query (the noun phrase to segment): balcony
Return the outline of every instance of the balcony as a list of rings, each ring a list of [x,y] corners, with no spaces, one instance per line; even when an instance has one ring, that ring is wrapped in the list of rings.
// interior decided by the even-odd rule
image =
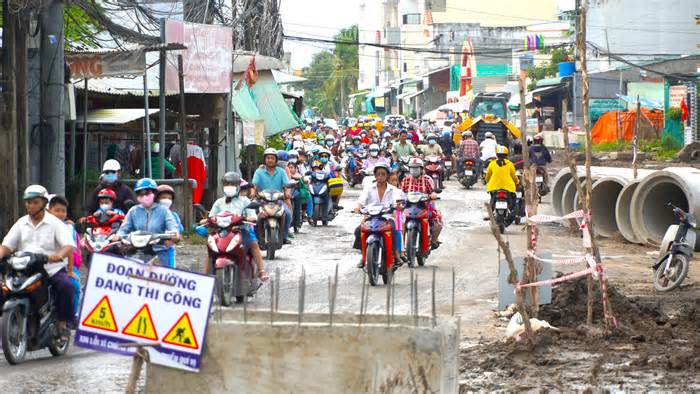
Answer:
[[[383,33],[382,44],[391,45],[400,45],[401,41],[400,39],[401,33],[399,27],[386,27]]]

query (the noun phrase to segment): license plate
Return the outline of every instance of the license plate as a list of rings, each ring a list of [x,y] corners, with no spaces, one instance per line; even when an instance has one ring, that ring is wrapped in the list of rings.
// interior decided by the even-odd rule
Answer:
[[[537,178],[536,176],[536,181],[537,183],[541,183],[543,182],[543,178],[542,176],[538,176]]]
[[[465,175],[470,176],[474,175],[473,174],[473,171],[471,170],[465,170]]]
[[[495,205],[495,208],[498,209],[507,209],[508,207],[508,203],[505,201],[497,201]]]
[[[518,198],[522,198],[522,192],[516,192],[516,197]]]

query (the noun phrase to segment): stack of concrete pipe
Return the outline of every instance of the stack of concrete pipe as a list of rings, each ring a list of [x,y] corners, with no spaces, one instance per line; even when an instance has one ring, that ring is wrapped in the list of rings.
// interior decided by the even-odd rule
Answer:
[[[613,237],[619,234],[629,242],[642,244],[659,245],[668,227],[677,220],[667,205],[669,202],[689,212],[695,216],[700,218],[700,169],[685,167],[672,167],[659,171],[639,170],[637,179],[633,178],[632,169],[609,167],[590,167],[593,180],[592,205],[593,218],[597,235],[604,237]],[[562,216],[579,208],[575,180],[584,181],[585,171],[584,166],[578,166],[577,177],[573,176],[568,168],[563,169],[556,175],[552,187],[552,206],[555,215]],[[700,251],[700,237],[695,249]]]

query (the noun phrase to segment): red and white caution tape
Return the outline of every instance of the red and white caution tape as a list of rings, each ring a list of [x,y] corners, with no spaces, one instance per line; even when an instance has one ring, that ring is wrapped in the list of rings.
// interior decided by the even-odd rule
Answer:
[[[554,222],[563,220],[583,218],[587,216],[583,210],[580,210],[573,212],[563,216],[541,215],[536,215],[528,217],[527,220],[534,223],[543,223]]]
[[[593,257],[589,255],[579,256],[563,259],[547,259],[537,256],[533,250],[528,251],[528,256],[533,258],[541,262],[548,263],[554,265],[572,265],[588,261]]]
[[[582,271],[576,272],[557,278],[551,279],[535,282],[525,284],[517,283],[515,288],[519,289],[529,287],[537,287],[547,285],[552,285],[571,280],[587,275],[594,273],[599,268],[595,267],[590,267]]]

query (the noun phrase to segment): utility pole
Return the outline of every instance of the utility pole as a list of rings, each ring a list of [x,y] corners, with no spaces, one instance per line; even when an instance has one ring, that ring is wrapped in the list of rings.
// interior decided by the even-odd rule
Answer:
[[[65,194],[65,143],[64,90],[64,3],[59,0],[53,0],[41,14],[41,97],[41,161],[41,183],[52,193]]]
[[[184,180],[185,184],[184,188],[185,192],[183,196],[184,200],[184,220],[183,227],[189,232],[191,228],[193,211],[192,206],[192,193],[190,189],[187,159],[187,143],[186,120],[185,92],[184,83],[184,74],[183,59],[182,55],[178,55],[179,96],[180,98],[180,151],[182,176]]]
[[[161,49],[159,56],[159,132],[160,154],[159,170],[162,177],[165,178],[164,166],[165,156],[165,143],[166,121],[166,94],[165,90],[166,58],[166,53],[165,49]],[[165,19],[160,19],[160,25],[161,43],[165,44]],[[147,78],[147,69],[144,77]],[[180,144],[184,144],[187,142],[181,141]],[[181,157],[181,161],[186,158]],[[172,164],[177,165],[177,162]]]
[[[5,169],[5,173],[9,175],[6,182],[0,183],[0,212],[4,212],[0,217],[0,232],[6,232],[18,217],[19,207],[19,192],[16,179],[12,174],[17,174],[17,152],[15,148],[17,144],[16,134],[17,120],[17,102],[16,79],[12,72],[16,66],[16,59],[15,50],[17,15],[10,12],[9,1],[5,0],[3,4],[3,19],[4,23],[2,47],[3,51],[3,62],[1,83],[2,88],[0,102],[0,118],[0,143],[3,148],[0,152],[0,168]]]

